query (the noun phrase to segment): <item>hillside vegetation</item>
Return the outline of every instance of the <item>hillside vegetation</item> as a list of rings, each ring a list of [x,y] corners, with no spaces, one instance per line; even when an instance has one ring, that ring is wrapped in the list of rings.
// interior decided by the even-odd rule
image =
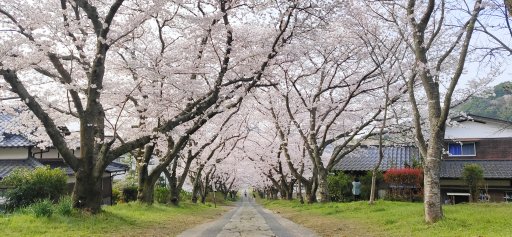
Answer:
[[[457,111],[461,111],[472,114],[505,120],[512,121],[512,81],[509,81],[496,85],[493,90],[494,94],[488,97],[474,97],[465,103],[461,105],[456,108]]]

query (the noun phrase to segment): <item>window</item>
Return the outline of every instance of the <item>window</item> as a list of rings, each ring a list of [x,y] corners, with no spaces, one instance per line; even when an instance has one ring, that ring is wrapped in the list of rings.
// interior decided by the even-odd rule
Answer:
[[[449,155],[452,156],[474,156],[476,155],[476,151],[475,144],[474,142],[470,143],[450,143],[448,149],[449,147]]]

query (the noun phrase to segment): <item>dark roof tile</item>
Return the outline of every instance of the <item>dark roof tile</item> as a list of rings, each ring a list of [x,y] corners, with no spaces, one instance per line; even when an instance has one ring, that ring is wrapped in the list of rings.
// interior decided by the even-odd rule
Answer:
[[[30,159],[14,160],[0,160],[0,178],[3,178],[12,172],[14,169],[19,168],[35,169],[35,168],[43,166],[41,163],[36,160],[32,158],[28,158]]]
[[[379,160],[379,149],[375,146],[371,146],[367,147],[362,147],[351,153],[342,159],[334,166],[334,170],[349,171],[365,171],[372,170]],[[419,151],[416,147],[410,146],[388,146],[383,148],[384,157],[379,170],[387,170],[391,168],[403,168],[405,164],[412,165],[414,161],[420,159]]]
[[[477,164],[481,166],[484,172],[484,178],[512,178],[512,160],[443,160],[441,163],[441,172],[440,174],[441,178],[459,178],[462,176],[462,172],[466,164]]]
[[[5,124],[8,124],[12,118],[12,117],[6,114],[2,113],[0,113],[0,147],[7,147],[11,148],[16,147],[28,147],[36,145],[23,136],[22,135],[7,133],[5,128]]]

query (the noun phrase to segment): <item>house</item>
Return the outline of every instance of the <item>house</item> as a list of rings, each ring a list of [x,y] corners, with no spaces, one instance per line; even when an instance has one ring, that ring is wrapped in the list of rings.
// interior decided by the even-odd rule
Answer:
[[[445,139],[445,149],[448,153],[444,155],[441,165],[441,190],[442,194],[467,192],[468,188],[461,179],[463,168],[466,164],[477,164],[482,167],[485,181],[484,186],[481,192],[490,196],[490,200],[496,202],[508,201],[512,193],[512,122],[480,116],[470,115],[453,118],[454,124],[446,128]]]
[[[481,193],[489,195],[492,202],[512,201],[512,122],[474,115],[454,117],[446,128],[445,141],[445,148],[446,154],[443,155],[440,168],[440,177],[441,191],[443,200],[450,198],[447,194],[462,194],[455,201],[467,201],[467,196],[462,195],[468,192],[468,187],[461,178],[465,164],[477,164],[482,167],[485,181]],[[378,148],[374,146],[362,146],[358,151],[348,155],[335,165],[334,170],[360,175],[372,169],[378,163]],[[421,161],[420,155],[417,148],[409,146],[401,146],[393,147],[385,146],[384,151],[384,158],[380,170],[385,171],[391,168],[402,168],[406,166],[410,166],[415,162]]]
[[[356,176],[364,176],[369,171],[373,170],[378,163],[379,159],[379,150],[378,146],[369,146],[365,145],[360,147],[345,157],[332,168],[336,171],[341,171]],[[384,172],[392,168],[400,168],[411,167],[421,163],[421,157],[418,148],[411,146],[383,146],[383,159],[379,168],[380,171]],[[383,198],[388,190],[388,186],[382,183],[377,186],[379,198]]]
[[[29,140],[22,135],[9,133],[4,126],[10,122],[13,116],[0,113],[0,180],[7,176],[15,169],[19,168],[34,169],[43,166],[48,165],[53,168],[62,168],[68,176],[67,184],[68,186],[68,192],[71,193],[75,182],[74,172],[63,160],[55,148],[39,149],[35,143]],[[102,191],[103,203],[108,205],[112,203],[112,180],[114,176],[126,172],[129,166],[115,162],[113,162],[107,167],[103,176],[102,187]],[[79,149],[77,149],[75,154],[79,154]]]

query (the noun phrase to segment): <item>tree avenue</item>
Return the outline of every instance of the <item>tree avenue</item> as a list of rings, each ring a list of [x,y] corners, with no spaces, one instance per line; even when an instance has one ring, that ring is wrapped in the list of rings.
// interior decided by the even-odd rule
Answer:
[[[498,21],[508,21],[506,4],[499,2],[465,1],[461,4],[445,1],[295,1],[209,0],[205,1],[123,0],[96,1],[86,0],[41,1],[21,4],[6,0],[0,0],[0,76],[1,113],[16,114],[20,119],[15,123],[28,128],[15,132],[27,134],[42,147],[54,146],[75,173],[76,181],[73,192],[73,206],[94,213],[101,211],[101,178],[107,166],[120,156],[129,154],[135,158],[138,201],[153,204],[155,186],[160,177],[167,179],[171,203],[180,203],[180,192],[187,182],[191,184],[193,202],[204,202],[210,191],[218,190],[228,197],[239,189],[251,186],[270,197],[293,198],[293,194],[309,203],[330,201],[328,177],[335,165],[369,139],[378,139],[380,146],[396,137],[413,134],[414,138],[406,140],[419,148],[424,171],[424,205],[426,222],[433,223],[443,218],[439,178],[445,128],[453,106],[479,92],[478,86],[460,89],[457,85],[473,75],[465,75],[464,66],[489,56],[489,52],[510,52],[505,38],[488,26]],[[487,48],[472,40],[475,34],[492,39],[492,44]],[[79,134],[66,135],[62,128],[77,123]],[[483,14],[498,15],[494,21],[478,17]],[[478,85],[489,83],[488,78],[470,81]],[[33,127],[44,127],[45,133]]]

